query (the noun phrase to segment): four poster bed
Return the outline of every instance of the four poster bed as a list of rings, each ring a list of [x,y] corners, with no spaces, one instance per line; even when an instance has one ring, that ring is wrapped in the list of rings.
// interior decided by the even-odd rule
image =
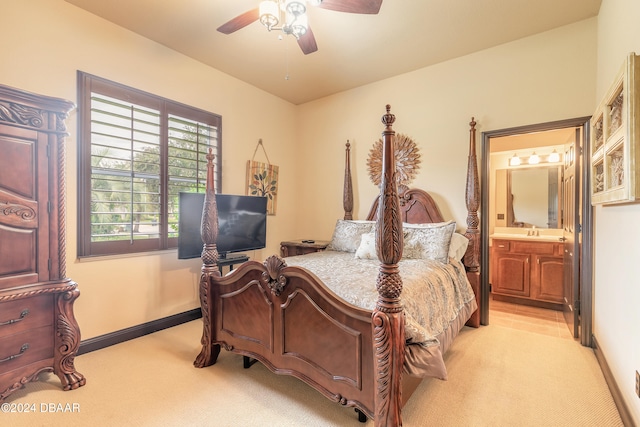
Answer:
[[[274,255],[261,262],[249,261],[222,277],[217,267],[218,255],[215,243],[218,233],[212,158],[210,153],[202,226],[204,244],[200,296],[203,319],[202,350],[193,364],[202,368],[215,363],[221,347],[244,356],[246,368],[251,360],[258,360],[275,373],[294,376],[304,381],[333,401],[356,408],[361,420],[372,417],[376,426],[401,426],[401,408],[423,377],[447,378],[442,356],[465,323],[476,328],[479,324],[479,235],[477,213],[479,196],[475,142],[475,121],[471,121],[466,200],[468,212],[465,245],[451,244],[455,223],[445,221],[432,198],[424,190],[401,188],[399,195],[395,174],[393,115],[387,105],[382,136],[382,169],[380,190],[366,221],[351,221],[352,194],[348,143],[346,153],[344,202],[346,219],[338,220],[331,244],[327,251],[283,259]],[[410,241],[421,243],[430,256],[402,257]],[[425,235],[446,241],[447,252],[424,240]],[[424,274],[433,278],[423,283]]]

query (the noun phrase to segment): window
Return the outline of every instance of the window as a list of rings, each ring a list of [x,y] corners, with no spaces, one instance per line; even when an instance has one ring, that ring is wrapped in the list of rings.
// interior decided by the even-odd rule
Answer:
[[[79,110],[79,219],[78,246],[79,256],[92,256],[160,250],[177,247],[178,201],[180,191],[195,192],[204,190],[206,183],[206,155],[210,147],[215,155],[215,189],[221,188],[221,117],[216,115],[87,74],[79,71],[78,76]]]

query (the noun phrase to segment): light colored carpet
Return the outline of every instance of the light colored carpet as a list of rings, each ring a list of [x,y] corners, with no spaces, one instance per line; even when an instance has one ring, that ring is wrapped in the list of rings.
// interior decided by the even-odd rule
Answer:
[[[242,357],[222,351],[216,365],[202,369],[193,368],[192,363],[199,351],[201,321],[197,320],[134,340],[77,357],[75,367],[87,377],[87,385],[74,391],[62,392],[57,377],[47,374],[9,397],[7,402],[16,409],[28,407],[36,412],[0,414],[0,423],[4,426],[214,426],[218,427],[253,426],[373,426],[373,422],[359,423],[354,410],[333,403],[297,379],[275,375],[258,363],[247,370],[242,369]],[[404,426],[623,426],[592,350],[572,341],[492,325],[478,329],[464,328],[446,357],[450,380],[424,380],[403,409]],[[69,413],[50,412],[51,405],[64,409],[66,403],[80,411]]]

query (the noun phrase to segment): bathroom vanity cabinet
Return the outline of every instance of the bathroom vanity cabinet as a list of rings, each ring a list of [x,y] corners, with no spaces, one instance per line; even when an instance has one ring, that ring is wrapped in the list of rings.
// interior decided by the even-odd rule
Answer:
[[[554,309],[561,310],[564,297],[563,288],[563,243],[558,241],[542,241],[534,239],[492,239],[491,268],[491,288],[494,299],[508,301]]]

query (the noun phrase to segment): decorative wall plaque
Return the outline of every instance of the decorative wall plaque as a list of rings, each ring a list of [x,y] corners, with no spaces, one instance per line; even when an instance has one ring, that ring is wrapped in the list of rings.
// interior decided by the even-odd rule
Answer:
[[[395,138],[396,183],[400,186],[407,186],[415,177],[419,169],[420,159],[419,149],[413,139],[404,134],[398,133]],[[370,180],[378,187],[381,181],[382,169],[382,139],[377,139],[369,153],[367,163]]]

